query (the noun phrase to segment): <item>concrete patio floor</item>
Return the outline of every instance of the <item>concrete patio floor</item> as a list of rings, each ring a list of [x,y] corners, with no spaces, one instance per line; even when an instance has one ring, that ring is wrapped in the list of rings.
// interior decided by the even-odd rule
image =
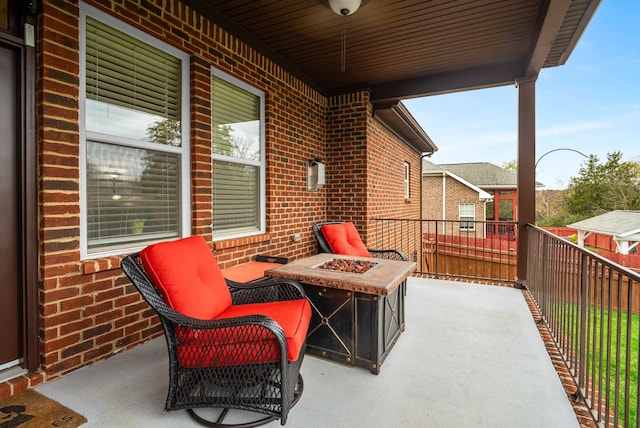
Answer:
[[[377,376],[362,368],[353,368],[307,355],[303,363],[304,392],[298,404],[291,410],[286,426],[290,428],[341,427],[468,427],[567,428],[579,426],[574,412],[543,344],[521,291],[511,288],[445,281],[410,278],[406,300],[406,330],[400,337]],[[164,406],[168,382],[168,361],[164,339],[160,338],[37,387],[37,391],[58,401],[86,417],[88,427],[182,427],[197,426],[184,411],[166,412]],[[266,426],[279,427],[278,420]]]

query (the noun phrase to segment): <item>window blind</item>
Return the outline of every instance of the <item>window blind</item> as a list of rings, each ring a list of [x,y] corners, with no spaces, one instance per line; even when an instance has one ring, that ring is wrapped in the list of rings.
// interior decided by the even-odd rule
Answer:
[[[260,160],[260,103],[259,97],[220,78],[212,77],[212,120],[214,136],[213,143],[213,153],[249,160]]]
[[[475,230],[475,204],[461,203],[459,206],[459,211],[460,229],[471,230]],[[471,220],[469,221],[463,221],[461,220]]]
[[[130,248],[135,245],[177,237],[181,235],[181,154],[162,150],[163,145],[181,147],[180,124],[182,104],[181,100],[182,60],[134,37],[87,16],[85,31],[86,54],[84,59],[86,108],[85,113],[86,130],[101,134],[101,142],[86,138],[86,217],[87,253],[92,253]],[[159,143],[158,150],[142,149],[125,145],[127,140]],[[108,143],[112,137],[121,143]]]
[[[213,168],[213,231],[216,236],[239,234],[260,230],[261,197],[260,180],[262,166],[255,165],[261,158],[260,148],[261,112],[260,97],[221,78],[212,76],[212,113],[213,135],[212,147],[214,155]],[[216,158],[216,155],[226,156],[224,159]]]
[[[167,119],[179,121],[181,112],[180,100],[181,64],[179,59],[171,55],[87,16],[86,35],[86,97],[90,99],[147,113]]]
[[[222,232],[226,233],[250,231],[259,229],[259,171],[257,167],[221,161],[214,161],[213,170],[213,226],[214,234]]]
[[[178,237],[180,230],[179,184],[180,170],[179,156],[175,154],[127,147],[89,141],[87,147],[87,171],[88,249],[114,249],[124,245],[129,246],[133,243],[158,239]]]

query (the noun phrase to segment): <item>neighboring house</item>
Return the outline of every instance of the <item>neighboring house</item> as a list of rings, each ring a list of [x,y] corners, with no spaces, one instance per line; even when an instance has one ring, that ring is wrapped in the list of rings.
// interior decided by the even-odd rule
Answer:
[[[616,252],[624,255],[637,253],[637,248],[640,241],[640,211],[628,210],[615,210],[610,212],[574,223],[566,226],[577,229],[578,243],[579,247],[584,247],[585,241],[590,235],[595,234],[605,235],[611,237],[616,244]]]
[[[486,220],[503,221],[517,221],[517,173],[503,168],[488,162],[476,162],[472,163],[440,164],[440,166],[470,182],[492,195],[493,200],[487,203],[487,207]]]
[[[475,215],[475,220],[482,221],[517,221],[517,173],[510,171],[488,162],[460,163],[450,164],[435,164],[425,159],[423,163],[423,219],[463,220],[471,217],[472,211]],[[488,235],[510,231],[510,227],[498,228],[488,224],[486,229]]]
[[[423,185],[422,218],[429,220],[460,220],[459,230],[470,230],[474,227],[474,223],[466,223],[463,221],[486,221],[486,204],[492,200],[492,195],[469,181],[442,166],[423,159]]]

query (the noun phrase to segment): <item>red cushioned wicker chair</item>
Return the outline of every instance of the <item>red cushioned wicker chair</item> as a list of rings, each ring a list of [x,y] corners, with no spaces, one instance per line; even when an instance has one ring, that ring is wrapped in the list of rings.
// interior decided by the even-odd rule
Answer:
[[[288,413],[302,393],[303,383],[299,372],[305,351],[307,331],[311,315],[310,305],[301,286],[293,281],[282,280],[243,285],[236,283],[232,293],[221,273],[214,256],[202,237],[193,237],[152,245],[140,252],[126,257],[121,264],[122,269],[149,304],[159,315],[168,345],[170,369],[169,390],[165,406],[166,410],[188,409],[190,415],[201,424],[209,426],[226,426],[223,421],[229,409],[241,409],[263,414],[256,420],[242,424],[243,427],[260,425],[279,418],[282,426],[286,423]],[[217,421],[208,421],[196,413],[193,409],[207,407],[223,409]]]
[[[328,222],[326,223],[317,223],[312,226],[312,230],[317,240],[319,252],[356,256],[369,257],[403,261],[407,261],[406,257],[401,251],[392,249],[371,249],[366,247],[362,241],[358,232],[353,223],[349,222]]]

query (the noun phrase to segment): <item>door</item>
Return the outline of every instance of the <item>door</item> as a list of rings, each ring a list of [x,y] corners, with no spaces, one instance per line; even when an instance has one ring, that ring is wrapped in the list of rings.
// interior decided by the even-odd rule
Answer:
[[[20,197],[19,137],[17,116],[19,104],[16,88],[20,88],[21,84],[18,80],[19,52],[0,42],[0,199],[2,203],[0,218],[0,295],[0,363],[0,369],[17,365],[21,357],[22,329],[21,268],[20,222],[21,214],[19,201]]]

